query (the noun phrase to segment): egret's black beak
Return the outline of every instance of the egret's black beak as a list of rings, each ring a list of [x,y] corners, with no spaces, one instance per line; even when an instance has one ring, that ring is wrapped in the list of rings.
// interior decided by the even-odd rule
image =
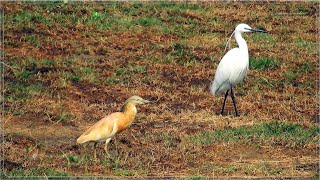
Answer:
[[[267,33],[267,31],[260,29],[253,29],[245,28],[245,29],[250,31],[253,32]]]

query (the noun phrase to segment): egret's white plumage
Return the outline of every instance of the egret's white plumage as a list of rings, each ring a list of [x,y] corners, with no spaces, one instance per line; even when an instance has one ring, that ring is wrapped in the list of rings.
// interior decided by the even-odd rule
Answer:
[[[265,32],[261,30],[254,30],[249,26],[245,24],[239,24],[231,35],[234,35],[238,46],[237,48],[234,48],[227,52],[218,65],[214,80],[210,87],[210,90],[213,95],[220,95],[226,93],[225,98],[229,95],[227,94],[230,89],[232,91],[232,87],[242,82],[247,73],[249,66],[249,60],[248,47],[246,41],[243,39],[241,34],[245,32]],[[236,109],[235,101],[233,96],[233,92],[230,93],[233,100],[235,108]],[[237,109],[235,114],[238,115]],[[223,114],[223,108],[221,112]],[[224,102],[225,105],[225,99]],[[224,104],[223,107],[224,109]]]
[[[247,72],[249,63],[248,59],[248,55],[243,55],[239,49],[240,48],[234,48],[227,53],[220,62],[217,69],[214,80],[210,88],[213,95],[219,95],[223,94],[233,86],[241,82],[244,78]]]

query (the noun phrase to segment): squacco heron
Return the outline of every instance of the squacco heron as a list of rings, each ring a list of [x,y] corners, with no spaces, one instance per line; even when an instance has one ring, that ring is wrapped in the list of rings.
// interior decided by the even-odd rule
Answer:
[[[100,120],[91,127],[86,131],[77,139],[77,143],[80,144],[87,142],[94,142],[94,157],[96,160],[96,146],[98,142],[100,142],[105,141],[105,145],[104,149],[108,157],[110,157],[107,146],[111,139],[117,134],[128,128],[132,123],[135,117],[137,112],[136,105],[141,104],[149,103],[150,101],[144,99],[138,96],[132,96],[126,100],[121,110],[121,112],[116,112],[109,115]]]

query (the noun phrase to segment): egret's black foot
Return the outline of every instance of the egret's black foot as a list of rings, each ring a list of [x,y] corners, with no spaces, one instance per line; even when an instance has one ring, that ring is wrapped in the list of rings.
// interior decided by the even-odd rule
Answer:
[[[217,112],[215,113],[218,117],[219,115],[223,116],[227,116],[228,115],[224,114],[224,112],[218,112],[220,113]]]

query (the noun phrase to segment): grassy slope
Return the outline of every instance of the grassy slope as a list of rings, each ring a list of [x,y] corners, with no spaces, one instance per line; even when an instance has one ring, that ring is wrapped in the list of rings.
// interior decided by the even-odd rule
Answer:
[[[318,91],[316,21],[317,4],[304,2],[292,3],[201,3],[195,4],[159,2],[155,3],[125,3],[81,4],[43,3],[37,6],[25,4],[5,4],[4,42],[6,63],[11,67],[5,67],[5,103],[4,108],[6,139],[13,141],[11,150],[6,149],[5,154],[9,160],[15,159],[25,167],[26,173],[32,175],[36,172],[54,175],[56,170],[66,172],[71,175],[78,174],[99,175],[103,174],[120,175],[211,175],[213,168],[217,175],[313,175],[316,171],[313,167],[317,148],[318,128],[313,124],[319,119],[316,96]],[[219,112],[222,98],[213,98],[208,91],[208,87],[214,75],[214,71],[223,53],[226,40],[236,25],[242,21],[253,27],[262,27],[268,30],[268,34],[247,34],[243,36],[248,42],[250,54],[250,71],[245,83],[236,87],[236,92],[241,118],[232,118],[233,111],[230,100],[227,105],[227,111],[232,117],[215,116],[214,112]],[[157,102],[155,104],[139,108],[138,122],[126,133],[120,135],[120,148],[118,158],[111,160],[105,159],[94,163],[90,158],[90,152],[73,145],[74,140],[86,127],[105,115],[119,109],[123,101],[134,93]],[[224,150],[223,145],[229,149],[237,148],[240,154],[253,151],[254,155],[248,155],[248,161],[242,166],[234,154]],[[300,159],[309,169],[297,170],[295,160],[298,154],[303,154]],[[39,157],[32,161],[26,154],[36,153]],[[39,170],[33,168],[36,163],[48,170]],[[35,130],[30,134],[20,131],[27,128]],[[274,164],[275,158],[284,160]],[[261,157],[256,154],[270,155],[270,157]],[[56,138],[69,145],[56,142]],[[43,128],[48,128],[47,133],[43,133]],[[16,138],[25,140],[17,143]],[[267,149],[275,145],[277,149]],[[18,147],[25,151],[17,152]],[[62,138],[64,132],[68,136]]]

